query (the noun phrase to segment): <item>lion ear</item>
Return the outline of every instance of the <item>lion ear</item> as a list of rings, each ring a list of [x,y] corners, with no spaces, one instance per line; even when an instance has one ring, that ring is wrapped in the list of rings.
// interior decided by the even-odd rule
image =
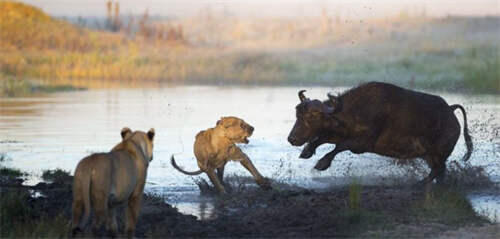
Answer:
[[[154,135],[155,137],[155,132],[154,128],[151,128],[147,133],[148,137],[150,141],[153,141]]]
[[[223,124],[224,117],[220,117],[222,118],[216,122],[216,126]]]
[[[126,127],[124,127],[121,131],[121,135],[122,139],[124,139],[129,136],[132,132],[130,128]]]

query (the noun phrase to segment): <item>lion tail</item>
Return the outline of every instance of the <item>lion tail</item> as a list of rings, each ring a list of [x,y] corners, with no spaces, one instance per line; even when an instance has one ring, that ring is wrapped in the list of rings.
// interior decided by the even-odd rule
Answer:
[[[174,156],[172,154],[171,159],[171,163],[173,167],[182,173],[186,174],[187,175],[198,175],[202,173],[203,171],[200,170],[192,172],[189,172],[182,169],[176,164]]]
[[[73,191],[72,220],[72,234],[74,237],[77,233],[82,232],[89,220],[91,211],[90,193],[91,181],[91,172],[84,172],[85,167],[77,167],[75,171],[73,186]]]

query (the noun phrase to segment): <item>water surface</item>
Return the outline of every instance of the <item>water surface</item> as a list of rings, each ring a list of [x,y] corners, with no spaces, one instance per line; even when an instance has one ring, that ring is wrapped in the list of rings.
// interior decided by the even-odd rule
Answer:
[[[37,97],[19,98],[0,98],[0,152],[12,159],[3,163],[7,166],[14,167],[38,175],[44,170],[60,168],[72,172],[79,160],[90,153],[108,151],[120,140],[120,129],[126,126],[136,130],[146,131],[153,126],[156,131],[154,151],[154,158],[149,169],[146,190],[166,194],[168,202],[178,207],[182,212],[196,215],[201,218],[209,218],[213,209],[209,199],[199,196],[198,189],[192,178],[173,170],[169,161],[171,155],[175,155],[177,162],[187,170],[196,171],[197,166],[192,149],[195,135],[201,130],[214,127],[217,120],[224,116],[238,116],[254,126],[255,130],[249,144],[241,146],[264,176],[306,187],[319,188],[348,183],[354,176],[366,184],[377,184],[400,180],[408,176],[408,168],[395,166],[392,160],[372,154],[355,155],[346,151],[338,155],[331,168],[324,172],[311,170],[318,159],[334,147],[327,145],[320,147],[316,155],[307,160],[298,158],[301,148],[290,146],[286,138],[295,121],[295,106],[298,102],[297,91],[303,88],[287,87],[258,87],[252,88],[183,86],[179,87],[156,89],[117,89],[84,91],[60,93]],[[490,95],[474,96],[437,93],[444,97],[449,104],[461,104],[467,109],[469,128],[474,137],[475,151],[470,161],[473,165],[483,165],[495,181],[500,182],[500,118],[500,97]],[[341,93],[345,88],[303,87],[308,90],[306,95],[311,98],[325,99],[327,92]],[[236,163],[230,163],[226,168],[226,174],[251,175]],[[459,160],[465,151],[462,135],[449,161]],[[462,115],[456,110],[458,119],[462,122]],[[483,194],[481,198],[492,196]],[[39,179],[35,177],[32,183]]]

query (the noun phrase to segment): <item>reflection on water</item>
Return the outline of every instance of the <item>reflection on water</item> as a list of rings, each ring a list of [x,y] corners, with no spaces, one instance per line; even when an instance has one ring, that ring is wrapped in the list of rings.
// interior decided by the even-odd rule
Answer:
[[[500,223],[500,194],[489,194],[488,193],[474,194],[469,195],[468,197],[472,205],[478,213],[486,217],[493,222]]]
[[[308,90],[308,97],[325,99],[327,92],[342,92],[342,88],[276,87],[240,88],[185,86],[159,89],[121,89],[81,91],[52,94],[44,97],[0,99],[0,153],[4,153],[14,160],[3,162],[8,166],[40,175],[43,170],[60,168],[72,172],[80,159],[93,152],[109,151],[120,139],[120,129],[125,126],[135,129],[146,130],[154,126],[156,130],[154,157],[149,169],[146,190],[176,189],[166,193],[185,195],[197,199],[189,201],[187,197],[169,201],[182,211],[196,214],[201,218],[210,216],[213,205],[200,199],[197,188],[191,177],[181,174],[171,167],[169,159],[173,153],[186,170],[196,170],[197,166],[192,149],[194,137],[200,130],[212,127],[221,116],[235,115],[255,126],[255,131],[248,145],[241,146],[263,175],[308,187],[323,187],[331,185],[337,178],[353,176],[367,179],[372,182],[376,179],[393,176],[406,177],[407,173],[387,159],[373,154],[355,155],[347,152],[339,154],[329,170],[319,172],[312,170],[316,160],[333,148],[328,145],[320,147],[312,160],[299,159],[300,148],[290,146],[285,139],[295,120],[294,106],[298,103],[297,91],[303,88]],[[495,115],[500,115],[499,96],[468,96],[444,94],[444,98],[451,104],[459,103],[466,107],[470,130],[474,137],[475,151],[470,162],[485,167],[497,181],[500,177],[500,139],[500,119]],[[238,164],[230,163],[226,168],[227,173],[249,176],[248,172]],[[462,136],[449,160],[460,160],[465,150]],[[462,115],[457,113],[458,119],[462,122]]]
[[[151,192],[158,193],[163,195],[167,195],[167,202],[184,214],[190,214],[196,216],[200,220],[205,220],[214,219],[216,215],[215,209],[212,197],[203,196],[197,191],[197,187],[159,187],[148,190]]]

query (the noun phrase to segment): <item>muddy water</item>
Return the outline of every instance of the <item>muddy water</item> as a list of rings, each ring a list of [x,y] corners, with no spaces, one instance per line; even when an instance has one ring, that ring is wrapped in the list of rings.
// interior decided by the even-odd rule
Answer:
[[[308,160],[298,159],[300,148],[290,146],[285,139],[294,122],[294,107],[298,103],[297,88],[241,88],[185,86],[159,89],[138,89],[96,90],[53,94],[41,97],[21,98],[0,98],[0,152],[12,158],[3,164],[39,175],[43,170],[60,168],[72,172],[80,158],[94,152],[109,151],[120,139],[120,129],[125,126],[135,129],[147,130],[153,126],[156,130],[154,159],[150,166],[146,190],[165,194],[168,202],[178,207],[180,211],[204,218],[212,218],[214,209],[210,198],[201,197],[193,178],[174,171],[169,162],[170,155],[175,155],[178,163],[188,170],[198,169],[192,150],[195,135],[199,131],[213,126],[221,116],[233,115],[244,119],[256,128],[249,144],[241,146],[264,176],[281,181],[314,188],[349,183],[354,177],[366,184],[374,184],[398,182],[408,178],[408,167],[393,166],[393,161],[373,154],[355,155],[347,152],[338,155],[331,168],[323,173],[312,170],[317,159],[333,146],[321,146],[314,157]],[[484,166],[494,180],[500,183],[500,103],[500,96],[470,96],[451,94],[440,94],[451,104],[459,103],[465,106],[468,113],[469,126],[475,141],[475,152],[471,159],[471,164]],[[470,197],[479,209],[487,200],[488,211],[500,211],[499,196],[484,191]],[[343,88],[305,88],[310,98],[325,98],[327,92],[342,92]],[[249,175],[240,165],[231,162],[226,169],[226,174]],[[462,136],[449,160],[460,160],[465,150]],[[462,115],[457,113],[458,118],[462,122]],[[36,182],[37,176],[31,182]]]

